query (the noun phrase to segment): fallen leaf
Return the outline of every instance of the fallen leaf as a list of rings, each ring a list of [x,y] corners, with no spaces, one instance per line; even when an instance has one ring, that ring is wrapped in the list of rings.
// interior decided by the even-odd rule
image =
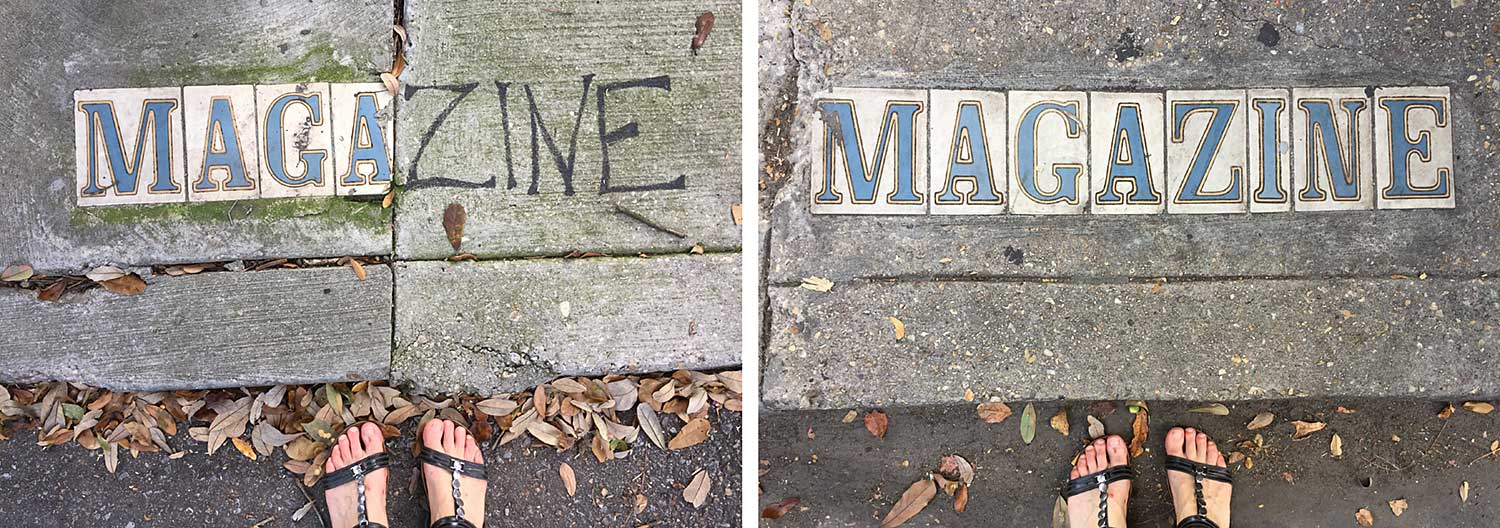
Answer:
[[[1343,455],[1343,442],[1340,436],[1336,433],[1334,433],[1330,442],[1329,452],[1333,459],[1340,459]]]
[[[711,480],[708,474],[705,470],[699,469],[688,486],[684,488],[683,493],[684,500],[693,505],[695,509],[700,508],[705,502],[710,490]]]
[[[785,515],[793,508],[800,504],[800,499],[792,497],[766,507],[761,512],[761,517],[767,519],[778,519]]]
[[[310,501],[294,512],[292,516],[292,521],[299,521],[312,511],[312,510],[316,503]]]
[[[714,25],[715,17],[712,12],[704,12],[698,16],[695,22],[695,33],[690,45],[690,49],[695,53],[705,44]]]
[[[1293,440],[1299,440],[1304,439],[1316,432],[1323,430],[1327,424],[1323,422],[1308,422],[1299,420],[1293,422],[1294,428]]]
[[[89,279],[95,282],[103,282],[125,276],[126,272],[117,267],[110,265],[103,265],[95,268],[84,275]]]
[[[1064,436],[1069,436],[1070,427],[1067,407],[1062,407],[1050,420],[1050,426]]]
[[[395,96],[399,93],[400,82],[396,76],[390,72],[382,72],[379,77],[390,95]]]
[[[1129,444],[1129,451],[1132,458],[1138,457],[1143,453],[1145,443],[1149,433],[1149,412],[1145,407],[1141,407],[1137,413],[1132,423],[1132,438]]]
[[[562,463],[559,467],[559,472],[567,494],[571,497],[575,496],[577,486],[576,477],[573,468],[567,463]]]
[[[1356,519],[1360,526],[1368,528],[1373,526],[1374,521],[1372,513],[1368,509],[1362,508],[1356,512]]]
[[[455,252],[459,251],[461,247],[466,219],[466,213],[464,208],[461,204],[455,203],[450,203],[445,210],[443,217],[443,226],[449,242]]]
[[[1097,418],[1092,415],[1087,416],[1089,438],[1092,440],[1100,438],[1104,436],[1106,432],[1104,424]]]
[[[1486,402],[1466,402],[1462,405],[1465,409],[1478,414],[1485,415],[1489,414],[1494,411],[1495,407],[1491,404]]]
[[[1438,415],[1438,417],[1443,420],[1450,418],[1455,411],[1455,407],[1451,404],[1445,404],[1444,408]]]
[[[801,287],[813,291],[822,292],[826,292],[830,291],[834,284],[831,280],[815,276],[810,276],[802,279]]]
[[[37,300],[45,302],[49,302],[58,300],[66,290],[68,282],[60,280],[38,291],[37,296]]]
[[[1470,485],[1468,481],[1464,481],[1461,485],[1459,490],[1459,494],[1462,503],[1466,504],[1468,500],[1470,491]]]
[[[250,443],[238,437],[231,438],[231,442],[238,451],[247,458],[253,461],[258,458],[256,453]]]
[[[643,512],[649,504],[649,499],[644,495],[638,493],[635,497],[634,513],[639,514]]]
[[[912,484],[887,514],[880,525],[881,528],[891,528],[900,525],[914,517],[926,507],[935,496],[937,492],[937,485],[930,479],[923,479]]]
[[[33,268],[27,264],[10,264],[0,272],[0,281],[9,282],[17,282],[26,280],[33,276]]]
[[[99,283],[104,289],[116,294],[126,296],[130,296],[140,293],[146,289],[146,283],[138,275],[131,274],[104,281]]]
[[[1036,411],[1033,403],[1027,403],[1022,412],[1020,426],[1020,432],[1023,442],[1028,445],[1034,440],[1036,429]]]
[[[743,208],[741,204],[731,204],[731,214],[733,221],[735,225],[741,225],[743,221]]]
[[[895,339],[898,341],[902,340],[906,335],[906,330],[905,325],[902,321],[895,317],[887,317],[893,326],[895,331]]]
[[[1273,413],[1266,411],[1262,411],[1255,416],[1246,426],[1248,430],[1257,430],[1268,426],[1274,421],[1275,417]]]
[[[1229,409],[1223,404],[1218,403],[1217,403],[1195,408],[1189,410],[1190,413],[1207,414],[1218,416],[1228,416],[1230,413]]]
[[[969,500],[969,487],[967,484],[963,484],[960,488],[955,498],[954,509],[956,513],[963,513]]]
[[[1388,501],[1388,504],[1391,510],[1396,517],[1400,517],[1409,507],[1407,500],[1403,498],[1399,498],[1395,500]]]
[[[357,260],[349,257],[347,266],[351,267],[359,281],[363,281],[367,279],[367,274],[362,264]]]
[[[869,432],[877,438],[883,439],[887,431],[889,423],[888,416],[883,412],[878,410],[874,410],[867,413],[864,418],[864,425]]]
[[[1059,497],[1054,502],[1054,506],[1050,528],[1065,528],[1068,526],[1067,507],[1065,500]]]
[[[858,413],[854,410],[849,410],[846,414],[842,419],[842,423],[846,424],[851,423],[858,418]]]
[[[687,423],[668,443],[668,449],[675,451],[696,445],[706,440],[711,426],[708,420],[704,418],[697,418]]]
[[[478,410],[489,416],[506,416],[518,408],[518,404],[507,397],[494,397],[475,403]]]
[[[636,407],[636,412],[637,420],[640,426],[652,443],[661,449],[666,450],[667,445],[663,431],[658,416],[648,403],[639,403]]]
[[[976,409],[980,419],[986,423],[993,424],[1002,422],[1013,414],[1009,406],[1004,403],[998,402],[986,402],[978,405]]]

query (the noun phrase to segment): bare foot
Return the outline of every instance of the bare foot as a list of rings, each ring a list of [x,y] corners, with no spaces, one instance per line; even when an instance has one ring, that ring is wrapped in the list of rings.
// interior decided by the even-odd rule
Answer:
[[[1214,442],[1205,434],[1192,428],[1180,428],[1174,427],[1166,434],[1165,447],[1167,454],[1210,466],[1227,467],[1225,460]],[[1230,484],[1203,478],[1203,495],[1208,518],[1221,528],[1229,528],[1231,495],[1232,488]],[[1198,513],[1193,475],[1175,471],[1167,471],[1168,479],[1178,522]]]
[[[359,427],[350,427],[338,439],[325,465],[325,474],[339,470],[376,453],[384,451],[384,438],[381,429],[372,423],[365,423]],[[326,500],[332,528],[353,528],[359,523],[357,484],[352,482],[326,491]],[[388,471],[383,468],[369,473],[364,477],[367,519],[373,523],[388,525],[386,506]]]
[[[424,449],[430,449],[467,462],[484,464],[477,442],[467,431],[448,420],[432,419],[425,425],[421,435]],[[427,498],[430,515],[429,525],[441,518],[453,516],[456,512],[452,489],[452,470],[447,471],[424,463],[422,469],[427,491]],[[485,508],[485,489],[488,482],[463,476],[460,480],[461,495],[464,505],[464,518],[477,527],[483,527]]]
[[[1096,440],[1084,449],[1069,476],[1069,480],[1102,471],[1110,467],[1128,465],[1129,461],[1128,451],[1125,443],[1119,435],[1110,435],[1106,438]],[[1099,500],[1099,491],[1090,491],[1067,498],[1068,516],[1070,528],[1098,528]],[[1107,487],[1108,500],[1108,522],[1110,527],[1121,528],[1126,527],[1126,509],[1131,487],[1131,481],[1127,479],[1114,482]]]

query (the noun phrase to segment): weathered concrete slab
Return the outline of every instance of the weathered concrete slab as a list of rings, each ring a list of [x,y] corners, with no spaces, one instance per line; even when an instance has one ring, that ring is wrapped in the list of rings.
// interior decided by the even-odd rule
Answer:
[[[378,80],[378,72],[390,69],[392,1],[310,3],[298,0],[239,0],[209,3],[156,0],[109,2],[66,0],[45,3],[9,2],[0,7],[0,60],[10,68],[0,83],[0,123],[12,138],[0,181],[0,261],[28,262],[40,270],[75,270],[106,262],[133,264],[210,261],[273,256],[327,256],[390,252],[390,217],[377,205],[332,198],[277,201],[273,203],[224,202],[77,209],[74,197],[73,91],[80,89],[278,83],[309,81],[357,82]]]
[[[0,347],[0,382],[74,381],[117,390],[155,390],[252,386],[387,378],[389,371],[393,275],[387,266],[366,266],[367,279],[361,282],[347,267],[249,272],[216,272],[178,277],[151,278],[145,291],[133,296],[121,296],[96,288],[52,302],[37,301],[30,290],[0,289]]]
[[[912,405],[964,401],[966,388],[982,399],[1252,399],[1298,397],[1405,396],[1431,398],[1500,394],[1500,361],[1494,329],[1500,321],[1500,288],[1491,280],[1256,280],[1146,284],[1095,284],[1020,282],[845,282],[823,294],[800,288],[771,287],[769,343],[763,364],[763,401],[778,408],[829,408],[850,405]],[[907,337],[898,343],[889,316],[903,321]]]
[[[713,251],[739,248],[739,228],[731,221],[730,204],[740,203],[740,2],[732,0],[692,1],[523,1],[410,0],[405,3],[407,27],[411,40],[405,84],[398,102],[396,157],[406,185],[399,203],[396,250],[400,258],[440,258],[452,254],[440,221],[449,202],[467,207],[465,251],[484,256],[560,255],[575,250],[617,254],[677,252],[699,243]],[[707,10],[717,17],[706,44],[695,53],[690,50],[697,18]],[[687,236],[678,238],[615,211],[619,204]]]
[[[1004,3],[964,0],[881,2],[878,6],[854,0],[792,2],[791,27],[795,34],[800,124],[796,170],[778,194],[771,216],[770,283],[790,285],[811,274],[841,280],[857,277],[1054,277],[1101,278],[1176,276],[1380,276],[1421,271],[1474,277],[1500,268],[1500,181],[1494,161],[1499,153],[1500,81],[1496,80],[1500,14],[1475,4],[1378,2],[1260,3],[1133,1],[1104,4],[1078,1]],[[1274,214],[1197,217],[1150,215],[1123,217],[882,217],[812,216],[809,211],[810,152],[811,95],[832,88],[1142,91],[1277,87],[1379,87],[1404,85],[1450,86],[1453,96],[1455,209],[1436,211],[1356,211],[1322,214]]]
[[[662,371],[680,368],[708,369],[740,364],[741,329],[739,302],[740,268],[738,254],[650,257],[492,261],[472,263],[414,262],[397,264],[395,353],[392,380],[437,393],[461,390],[489,393],[522,389],[563,375]]]

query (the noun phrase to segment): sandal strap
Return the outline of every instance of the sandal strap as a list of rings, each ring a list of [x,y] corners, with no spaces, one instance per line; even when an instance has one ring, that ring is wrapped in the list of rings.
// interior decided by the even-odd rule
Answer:
[[[1233,484],[1233,475],[1227,468],[1202,464],[1180,457],[1166,455],[1165,466],[1168,471],[1176,471],[1196,476],[1225,483]]]
[[[487,480],[486,465],[458,459],[432,449],[423,449],[417,458],[420,462],[440,468],[446,471],[456,471],[463,476],[481,480]]]
[[[350,465],[330,473],[325,474],[319,481],[319,486],[326,491],[345,485],[376,470],[389,467],[390,459],[388,453],[382,451],[370,455]]]
[[[367,520],[363,520],[358,524],[355,525],[355,528],[387,528],[386,526],[378,523],[371,522]]]
[[[1138,474],[1131,466],[1114,466],[1098,472],[1067,481],[1060,491],[1061,496],[1066,499],[1090,491],[1096,491],[1100,484],[1100,477],[1104,478],[1102,484],[1106,485],[1122,480],[1134,480]]]
[[[1176,528],[1219,528],[1217,524],[1204,515],[1196,515],[1185,518],[1176,525]]]
[[[462,517],[456,515],[441,518],[434,521],[430,528],[476,528],[474,524]]]

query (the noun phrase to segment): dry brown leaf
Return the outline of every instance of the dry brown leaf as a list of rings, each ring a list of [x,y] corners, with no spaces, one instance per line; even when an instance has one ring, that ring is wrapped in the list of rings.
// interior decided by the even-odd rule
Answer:
[[[1450,418],[1455,411],[1455,407],[1451,404],[1445,404],[1444,408],[1438,415],[1438,417],[1443,420]]]
[[[668,449],[673,451],[687,448],[701,443],[707,439],[711,425],[707,419],[703,418],[696,418],[687,423],[668,443]]]
[[[381,80],[387,90],[392,96],[396,96],[399,92],[400,81],[396,76],[390,72],[382,72],[380,75]]]
[[[842,419],[842,423],[848,424],[853,422],[854,420],[858,418],[858,413],[854,410],[849,410],[846,414]]]
[[[1012,411],[1008,405],[1000,402],[986,402],[978,405],[976,408],[979,418],[986,423],[993,424],[1000,423],[1012,415]]]
[[[926,507],[935,496],[937,492],[937,484],[930,479],[924,479],[912,484],[883,519],[880,528],[891,528],[902,524],[914,517]]]
[[[1466,504],[1469,498],[1470,490],[1470,485],[1468,481],[1464,481],[1461,485],[1459,491],[1459,495],[1462,503]]]
[[[969,487],[967,484],[963,484],[960,488],[955,498],[954,507],[956,513],[963,513],[969,500]]]
[[[887,431],[889,424],[888,416],[883,412],[878,410],[874,410],[867,413],[864,418],[864,424],[866,429],[876,438],[883,439]]]
[[[899,341],[904,339],[906,335],[906,328],[904,323],[899,319],[895,317],[887,317],[893,326],[895,331],[895,339]]]
[[[1104,424],[1097,418],[1092,415],[1087,415],[1088,428],[1088,432],[1090,440],[1098,439],[1104,436],[1106,432]]]
[[[1146,440],[1149,433],[1149,411],[1143,407],[1137,412],[1132,424],[1132,431],[1133,435],[1129,444],[1129,451],[1132,458],[1138,457],[1143,453]]]
[[[637,515],[643,512],[649,504],[649,499],[644,495],[638,493],[635,497],[635,505],[633,511]]]
[[[695,53],[705,44],[714,25],[715,17],[712,12],[704,12],[699,15],[695,21],[695,33],[690,45],[690,49]]]
[[[1466,402],[1462,405],[1466,410],[1483,415],[1489,414],[1495,410],[1495,408],[1492,404],[1485,402]]]
[[[1274,421],[1275,417],[1273,413],[1266,411],[1262,411],[1257,414],[1246,426],[1248,430],[1257,430],[1269,426]]]
[[[731,214],[733,221],[735,225],[741,225],[743,221],[743,208],[741,204],[731,204]]]
[[[801,286],[802,288],[818,292],[827,292],[831,290],[834,284],[831,280],[815,276],[810,276],[802,279]]]
[[[26,280],[33,276],[34,272],[32,267],[27,264],[10,264],[0,272],[0,281],[9,282],[17,282]]]
[[[1069,436],[1070,428],[1068,412],[1069,410],[1067,407],[1063,407],[1051,418],[1049,423],[1052,428],[1060,433],[1064,436]]]
[[[249,442],[237,437],[231,439],[231,442],[238,451],[247,458],[253,461],[258,458],[256,453]]]
[[[1223,403],[1216,403],[1195,408],[1189,410],[1190,413],[1207,414],[1218,416],[1228,416],[1230,413],[1229,409]]]
[[[572,497],[576,495],[576,490],[577,486],[576,477],[573,468],[567,463],[562,463],[559,467],[559,472],[568,496]]]
[[[367,274],[362,264],[357,259],[350,258],[347,265],[351,267],[359,281],[363,281],[367,279]]]
[[[1327,424],[1323,422],[1308,422],[1299,420],[1293,422],[1294,428],[1293,440],[1299,440],[1304,439],[1316,432],[1323,430]]]
[[[98,283],[106,290],[119,295],[130,296],[143,292],[148,286],[138,275],[130,274]]]
[[[125,276],[127,273],[120,268],[110,265],[101,265],[87,272],[85,276],[92,281],[101,283],[107,281]]]
[[[506,416],[518,408],[518,404],[507,397],[494,397],[475,403],[478,410],[489,416]],[[415,412],[415,409],[409,412]]]
[[[800,503],[800,499],[793,497],[782,500],[775,504],[765,507],[761,512],[761,517],[767,519],[779,519]]]
[[[1369,528],[1373,526],[1374,521],[1372,513],[1368,509],[1362,508],[1356,512],[1356,520],[1361,527]]]
[[[649,404],[645,403],[641,403],[636,406],[636,413],[637,419],[642,431],[644,431],[651,442],[661,449],[666,450],[667,446],[664,433],[661,426],[659,418]]]
[[[1343,455],[1343,442],[1341,437],[1336,433],[1334,433],[1331,438],[1329,450],[1331,457],[1335,459],[1340,459]]]
[[[1400,517],[1409,507],[1407,499],[1399,498],[1395,500],[1388,501],[1388,504],[1391,510],[1396,517]]]
[[[445,210],[443,217],[443,226],[449,242],[455,252],[459,251],[462,244],[464,229],[466,222],[466,213],[464,208],[461,204],[455,203],[450,203]]]
[[[701,469],[696,472],[694,477],[688,486],[684,488],[683,493],[684,500],[691,504],[696,508],[701,508],[706,501],[711,487],[711,479],[706,470]]]

